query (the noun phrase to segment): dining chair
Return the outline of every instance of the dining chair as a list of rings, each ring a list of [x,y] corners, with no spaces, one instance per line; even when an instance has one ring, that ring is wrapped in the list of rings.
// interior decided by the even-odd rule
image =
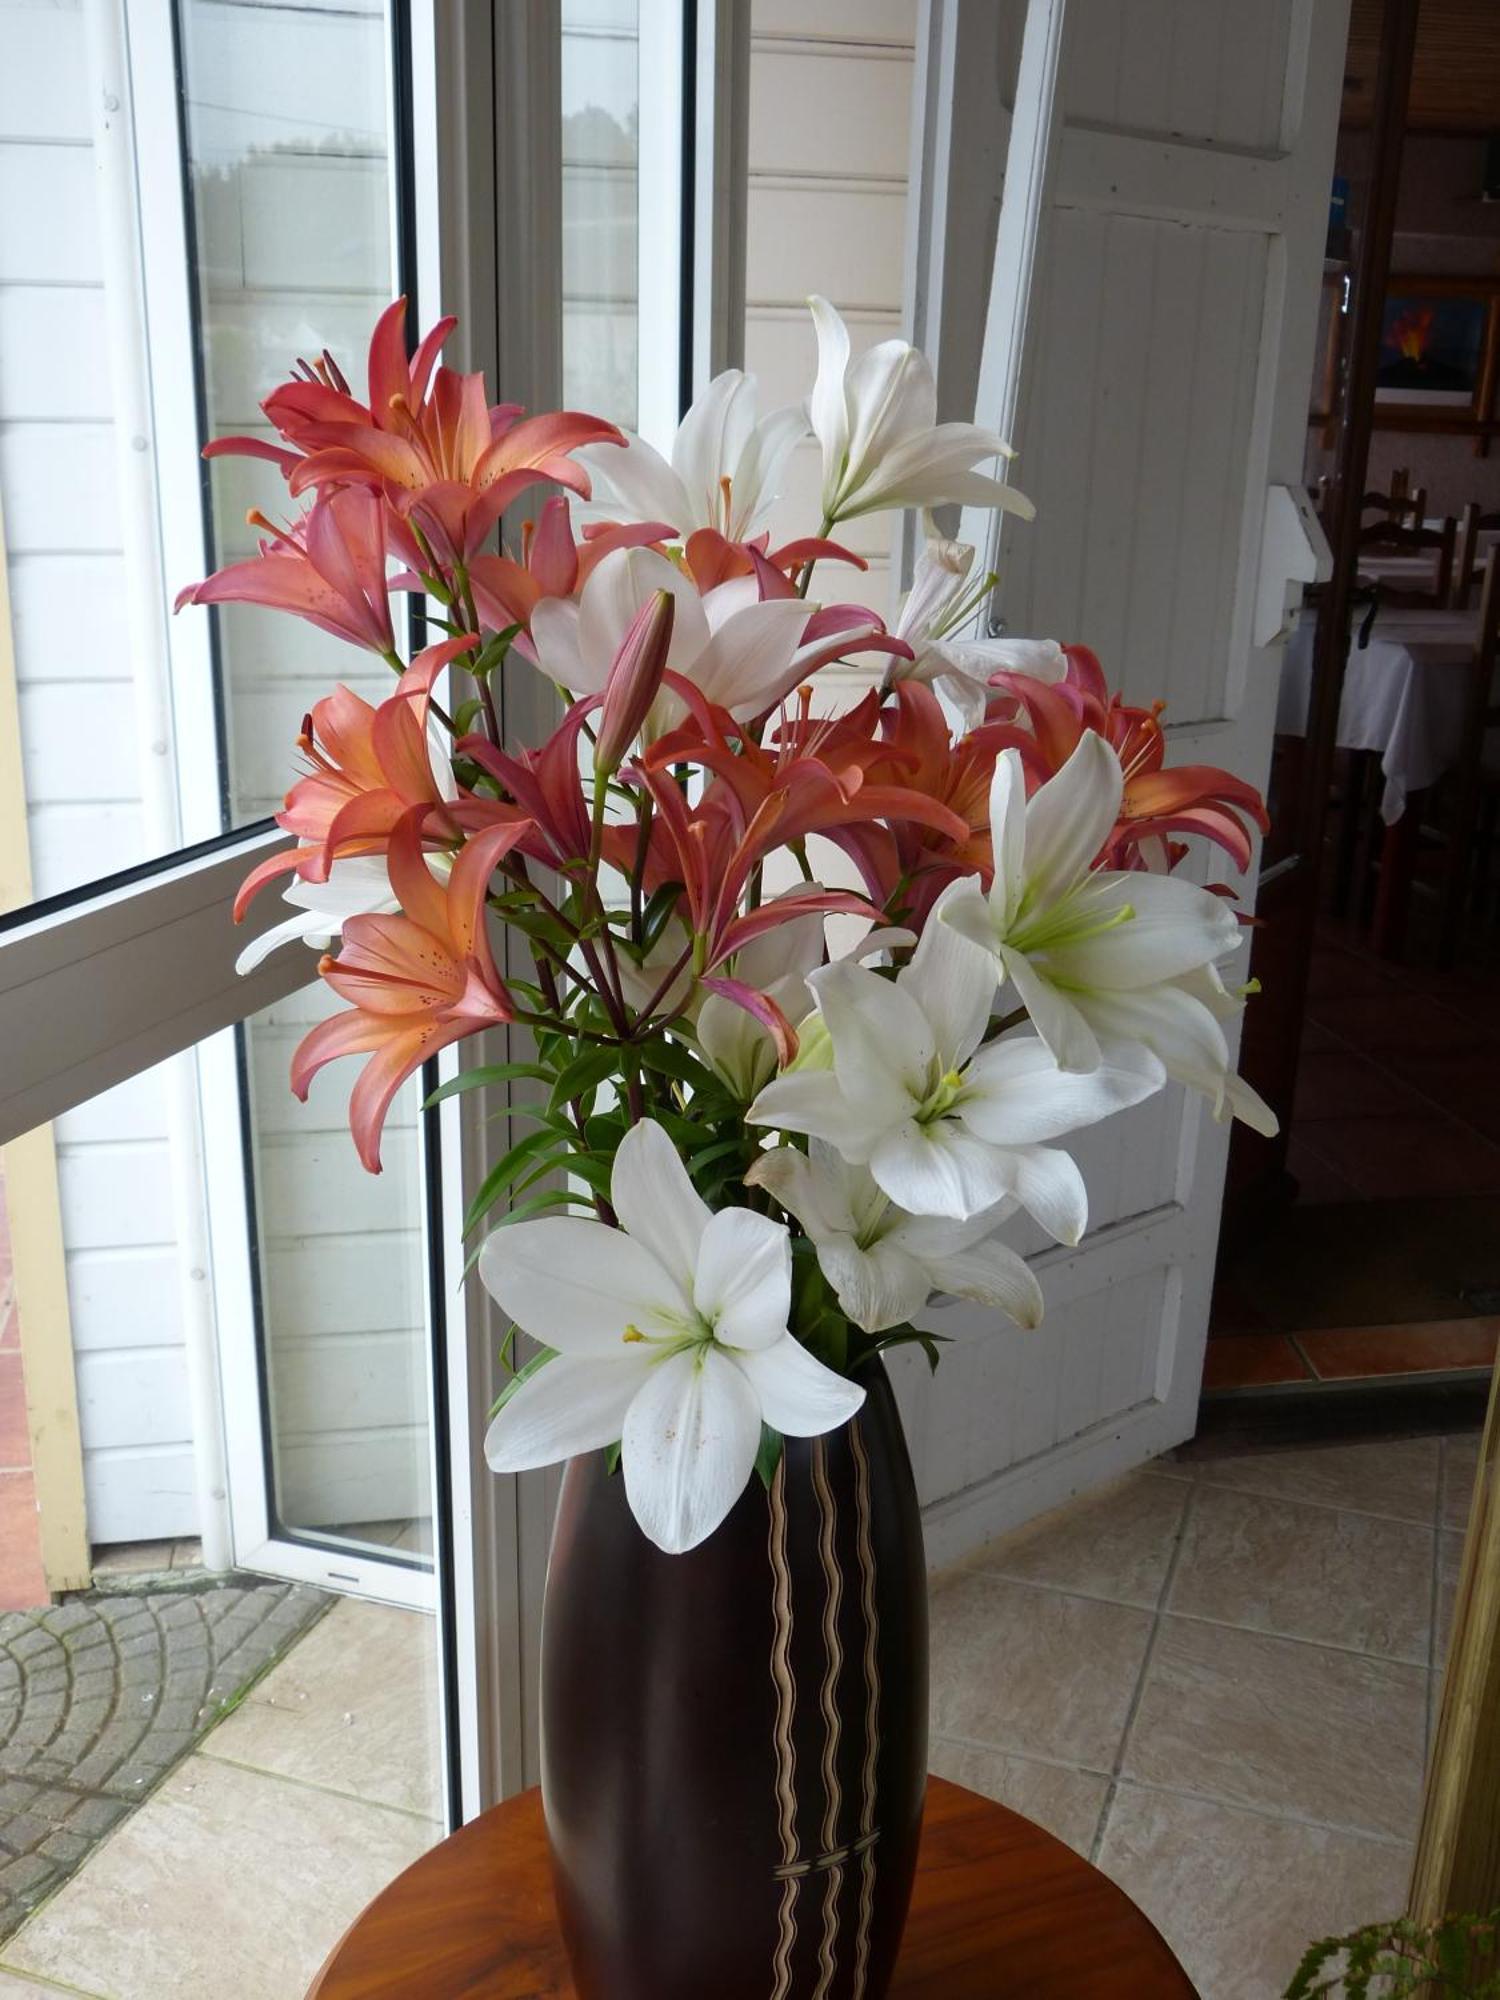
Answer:
[[[1453,580],[1452,601],[1455,608],[1467,609],[1477,572],[1488,560],[1488,554],[1480,550],[1480,537],[1483,532],[1500,530],[1500,511],[1482,512],[1478,502],[1472,500],[1465,509],[1459,534]]]
[[[1361,528],[1358,540],[1360,559],[1431,554],[1435,565],[1430,585],[1380,583],[1381,602],[1407,607],[1440,608],[1449,604],[1454,569],[1457,526],[1455,517],[1447,517],[1440,528],[1403,524],[1389,519],[1377,521]]]
[[[1360,499],[1360,516],[1370,513],[1378,513],[1393,521],[1419,526],[1423,525],[1427,501],[1426,488],[1410,490],[1403,484],[1397,491],[1396,478],[1405,476],[1398,475],[1393,478],[1392,490],[1388,493],[1375,490],[1365,492]]]
[[[1475,869],[1481,798],[1484,791],[1486,736],[1492,725],[1500,722],[1500,704],[1495,685],[1495,671],[1500,652],[1500,563],[1491,561],[1487,567],[1482,594],[1476,650],[1470,665],[1459,760],[1452,774],[1452,801],[1439,940],[1439,963],[1451,964],[1457,948]]]

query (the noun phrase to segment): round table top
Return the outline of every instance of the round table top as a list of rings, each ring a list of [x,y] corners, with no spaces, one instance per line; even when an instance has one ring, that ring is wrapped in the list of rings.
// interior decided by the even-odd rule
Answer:
[[[1195,1990],[1155,1928],[1118,1887],[1060,1841],[1013,1811],[940,1779],[930,1779],[915,1893],[891,2000],[1065,2000],[1195,2000]],[[555,1924],[548,1853],[539,1792],[534,1789],[480,1816],[428,1852],[379,1894],[345,1934],[309,1990],[308,2000],[576,2000]]]

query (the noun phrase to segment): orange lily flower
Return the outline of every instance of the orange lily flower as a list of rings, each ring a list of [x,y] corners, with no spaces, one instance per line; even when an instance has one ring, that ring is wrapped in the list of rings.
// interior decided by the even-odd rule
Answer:
[[[279,528],[256,510],[248,516],[250,523],[267,531],[258,557],[231,564],[179,593],[173,605],[243,602],[293,612],[328,633],[384,655],[393,653],[394,643],[386,570],[386,507],[378,494],[348,487],[317,497],[310,509],[288,528]]]
[[[1086,732],[1094,731],[1112,745],[1124,773],[1124,791],[1117,826],[1101,857],[1104,866],[1114,870],[1148,866],[1147,845],[1158,843],[1170,866],[1187,850],[1169,838],[1172,833],[1199,833],[1224,849],[1241,873],[1249,867],[1252,851],[1249,824],[1265,833],[1270,821],[1260,792],[1224,769],[1207,765],[1165,766],[1166,740],[1160,719],[1164,703],[1145,708],[1125,704],[1118,694],[1111,695],[1097,657],[1085,646],[1066,646],[1068,669],[1064,680],[1050,685],[1005,670],[991,677],[1024,711],[1031,728],[1005,731],[1007,744],[1020,750],[1031,792],[1062,769]]]
[[[442,815],[458,791],[450,776],[444,785],[429,746],[428,713],[434,683],[446,664],[477,641],[466,633],[424,650],[402,676],[390,698],[374,706],[342,684],[313,707],[297,743],[310,768],[289,790],[276,822],[299,837],[300,846],[257,865],[241,886],[233,910],[238,922],[254,895],[268,882],[293,870],[307,881],[326,881],[337,854],[382,852],[403,815],[418,805]],[[450,837],[458,834],[457,822],[446,816],[442,823]]]
[[[354,1008],[317,1024],[297,1047],[291,1069],[291,1089],[305,1102],[313,1077],[329,1061],[348,1054],[370,1055],[351,1094],[350,1125],[359,1157],[369,1172],[380,1172],[380,1136],[390,1104],[403,1082],[440,1049],[476,1031],[514,1019],[514,1002],[497,970],[487,932],[487,895],[496,866],[521,835],[525,821],[491,827],[468,842],[455,858],[446,886],[435,879],[423,850],[423,826],[429,810],[419,805],[401,817],[389,842],[389,872],[402,914],[365,914],[345,920],[340,955],[320,960],[320,976]]]

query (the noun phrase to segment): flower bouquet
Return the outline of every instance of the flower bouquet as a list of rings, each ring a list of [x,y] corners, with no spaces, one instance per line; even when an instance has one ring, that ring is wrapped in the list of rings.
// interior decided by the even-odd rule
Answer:
[[[914,348],[889,340],[855,360],[839,314],[814,298],[819,370],[806,406],[760,415],[752,377],[721,374],[684,418],[669,458],[599,418],[488,405],[483,380],[439,365],[445,320],[408,356],[401,301],[375,327],[363,401],[327,353],[272,392],[263,408],[280,442],[230,437],[208,448],[272,459],[301,512],[179,601],[276,605],[386,659],[392,691],[374,706],[341,686],[316,704],[299,740],[306,767],[278,818],[297,842],[251,874],[237,908],[275,881],[294,910],[241,963],[292,937],[324,947],[318,972],[349,1007],[310,1032],[292,1063],[297,1094],[335,1057],[362,1057],[350,1118],[360,1160],[378,1172],[382,1121],[400,1084],[445,1046],[495,1026],[518,1031],[522,1048],[443,1087],[512,1084],[526,1131],[490,1168],[470,1207],[480,1279],[535,1350],[513,1365],[485,1444],[497,1472],[571,1459],[549,1586],[544,1722],[560,1903],[582,1993],[878,1993],[894,1959],[921,1808],[921,1558],[910,1474],[879,1354],[902,1341],[938,1351],[918,1319],[934,1291],[964,1296],[1030,1328],[1043,1316],[1039,1283],[1004,1235],[1019,1211],[1068,1244],[1086,1228],[1084,1181],[1060,1140],[1178,1080],[1264,1128],[1269,1114],[1232,1070],[1225,1030],[1244,1002],[1222,975],[1243,934],[1229,896],[1177,872],[1194,834],[1247,867],[1260,797],[1222,770],[1167,766],[1159,712],[1122,703],[1084,647],[971,636],[996,579],[973,573],[973,550],[933,534],[893,624],[842,580],[866,567],[837,531],[868,513],[956,503],[1031,512],[993,470],[1006,443],[973,423],[938,423],[932,371]],[[678,1863],[674,1910],[644,1932],[620,1906],[621,1854],[658,1847],[693,1787],[731,1800],[745,1832]],[[708,1722],[641,1707],[669,1648],[715,1674],[723,1700]],[[789,538],[770,520],[792,452],[811,436],[822,456],[821,520]],[[561,720],[539,745],[507,740],[502,691],[512,675],[543,675],[560,693]],[[584,1809],[616,1767],[635,1798],[602,1861]],[[584,1699],[579,1679],[602,1645],[618,1655],[628,1696]],[[399,592],[424,605],[427,643],[407,661],[397,643]],[[528,490],[545,496],[511,543],[495,546],[500,515]],[[669,1797],[658,1796],[641,1739],[671,1743]]]

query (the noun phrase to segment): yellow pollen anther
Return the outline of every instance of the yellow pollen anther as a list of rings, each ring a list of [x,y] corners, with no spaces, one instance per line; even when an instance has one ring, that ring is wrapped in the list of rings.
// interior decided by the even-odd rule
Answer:
[[[635,1325],[629,1324],[622,1335],[622,1341],[626,1343],[642,1343],[648,1338]]]
[[[951,1068],[943,1077],[943,1086],[950,1090],[958,1090],[962,1084],[962,1079],[959,1071]]]

